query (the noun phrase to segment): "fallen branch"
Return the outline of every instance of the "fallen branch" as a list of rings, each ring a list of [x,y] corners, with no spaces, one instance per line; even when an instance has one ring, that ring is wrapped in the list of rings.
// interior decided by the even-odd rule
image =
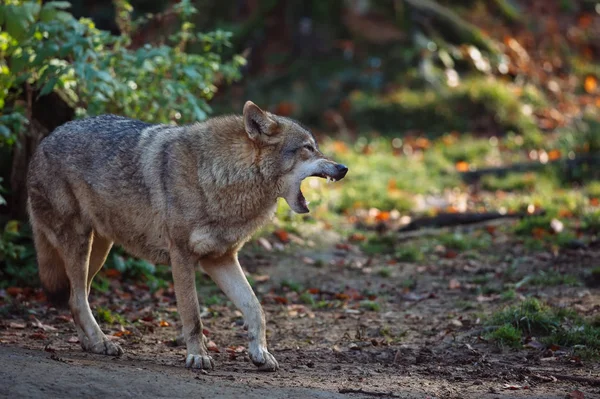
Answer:
[[[400,396],[391,393],[367,391],[363,390],[362,388],[358,389],[345,388],[341,388],[337,391],[342,394],[351,393],[361,394],[379,397],[383,397],[400,398]]]
[[[521,173],[540,170],[553,166],[562,166],[568,171],[574,170],[579,166],[583,164],[596,165],[600,165],[600,157],[595,154],[583,154],[585,155],[580,155],[573,159],[558,159],[550,161],[546,163],[536,162],[517,163],[507,166],[484,168],[472,171],[461,172],[460,175],[466,183],[474,183],[486,175],[504,176],[505,175],[512,172],[517,172]]]
[[[484,213],[441,213],[432,217],[424,217],[416,219],[412,221],[398,230],[400,232],[412,231],[427,227],[433,228],[446,227],[460,225],[472,224],[490,221],[495,219],[520,218],[528,215],[524,213],[512,214],[504,214],[497,212],[488,212]]]
[[[554,374],[548,376],[544,376],[537,374],[532,374],[532,377],[548,382],[553,382],[557,380],[569,381],[583,383],[594,386],[600,386],[600,379],[589,377],[568,375]]]

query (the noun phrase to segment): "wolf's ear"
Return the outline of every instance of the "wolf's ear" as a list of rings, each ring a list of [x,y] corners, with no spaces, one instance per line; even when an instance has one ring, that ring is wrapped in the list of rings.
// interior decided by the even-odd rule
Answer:
[[[268,138],[274,136],[278,131],[278,123],[272,119],[261,109],[257,105],[250,101],[247,101],[244,106],[243,113],[245,129],[251,140],[256,141],[268,141]]]

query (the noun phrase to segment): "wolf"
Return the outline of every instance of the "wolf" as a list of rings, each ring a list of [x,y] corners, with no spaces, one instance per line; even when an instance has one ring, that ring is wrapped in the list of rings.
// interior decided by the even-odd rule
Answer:
[[[105,115],[69,122],[59,127],[41,142],[31,161],[27,179],[28,207],[39,268],[39,275],[48,297],[68,302],[83,350],[95,353],[119,356],[124,352],[121,347],[107,338],[94,318],[88,300],[92,280],[103,265],[112,246],[117,243],[132,255],[157,263],[170,265],[186,349],[185,367],[211,370],[215,365],[206,348],[195,282],[195,271],[197,266],[207,273],[242,313],[248,328],[248,355],[259,370],[275,371],[279,365],[267,348],[264,313],[238,262],[238,252],[255,231],[273,216],[278,198],[283,198],[295,213],[309,213],[308,204],[300,188],[302,180],[311,176],[335,180],[343,179],[349,168],[325,157],[311,132],[296,121],[264,111],[249,100],[244,106],[243,114],[215,117],[200,123],[179,126],[149,123],[114,115]]]

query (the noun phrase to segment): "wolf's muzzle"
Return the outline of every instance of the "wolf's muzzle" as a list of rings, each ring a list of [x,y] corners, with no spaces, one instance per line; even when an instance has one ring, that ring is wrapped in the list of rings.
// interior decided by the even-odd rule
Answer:
[[[336,180],[340,180],[344,178],[348,171],[348,167],[342,164],[337,164],[335,167],[336,171],[337,172],[333,175],[331,177]]]

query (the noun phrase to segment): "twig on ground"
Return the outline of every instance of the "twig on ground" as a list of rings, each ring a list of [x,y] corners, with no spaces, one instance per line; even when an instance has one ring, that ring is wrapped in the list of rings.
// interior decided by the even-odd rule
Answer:
[[[539,379],[543,381],[551,382],[555,382],[557,380],[570,381],[588,384],[594,386],[600,386],[600,379],[589,377],[569,375],[553,374],[549,376],[545,376],[537,374],[532,374],[533,377]]]

